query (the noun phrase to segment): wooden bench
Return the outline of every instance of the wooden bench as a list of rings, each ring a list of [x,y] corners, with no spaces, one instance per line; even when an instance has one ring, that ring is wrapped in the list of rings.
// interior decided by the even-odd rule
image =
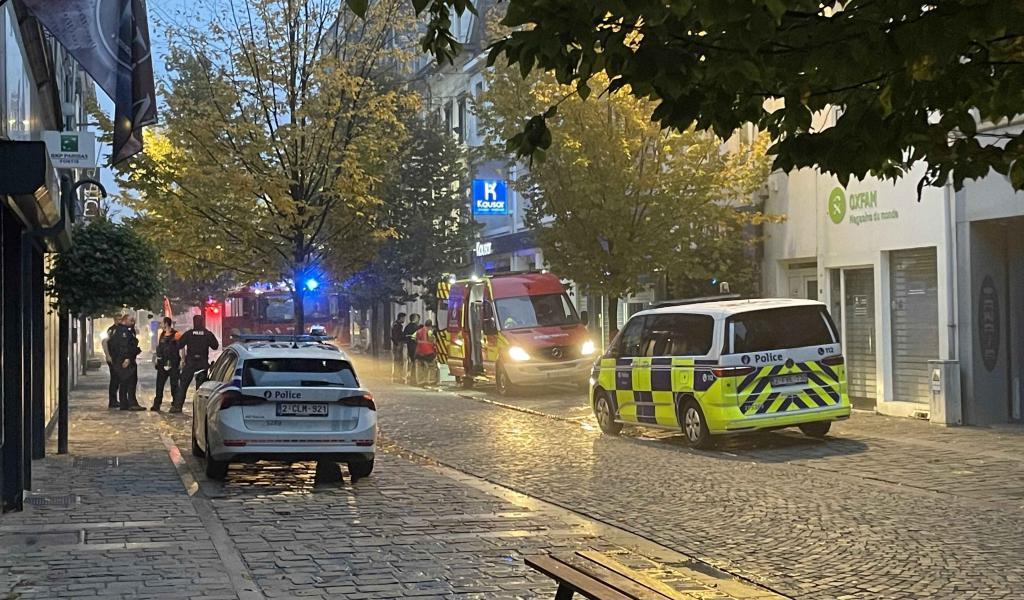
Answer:
[[[554,600],[570,600],[576,593],[593,600],[685,600],[693,596],[685,596],[664,583],[636,571],[606,555],[595,551],[580,551],[573,554],[526,557],[525,564],[553,579],[559,584]]]

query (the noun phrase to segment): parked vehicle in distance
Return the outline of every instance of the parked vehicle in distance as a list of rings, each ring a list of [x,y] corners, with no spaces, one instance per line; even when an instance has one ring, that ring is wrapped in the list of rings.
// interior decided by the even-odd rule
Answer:
[[[592,406],[602,431],[616,435],[625,423],[680,430],[693,447],[707,447],[713,435],[798,426],[807,436],[820,437],[827,435],[832,421],[849,418],[851,411],[847,388],[844,359],[837,329],[823,303],[785,298],[684,303],[643,311],[633,315],[594,366],[590,381]]]
[[[211,367],[193,397],[192,453],[205,459],[207,477],[219,480],[225,478],[230,463],[266,460],[292,462],[314,460],[320,463],[346,463],[353,480],[369,476],[374,468],[377,422],[376,407],[372,395],[360,385],[352,364],[341,350],[317,336],[295,336],[253,335],[229,346]]]
[[[561,383],[585,386],[596,347],[588,334],[586,313],[578,314],[559,278],[545,271],[501,274],[456,281],[442,285],[447,288],[447,300],[439,293],[438,327],[444,356],[451,374],[466,387],[478,380],[493,381],[503,396],[519,386]]]

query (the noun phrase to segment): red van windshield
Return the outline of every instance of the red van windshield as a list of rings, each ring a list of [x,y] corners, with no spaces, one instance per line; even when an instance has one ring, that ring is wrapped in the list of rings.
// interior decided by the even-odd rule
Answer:
[[[579,323],[579,318],[571,302],[565,293],[498,298],[494,302],[500,327],[505,330],[537,327],[570,325]]]

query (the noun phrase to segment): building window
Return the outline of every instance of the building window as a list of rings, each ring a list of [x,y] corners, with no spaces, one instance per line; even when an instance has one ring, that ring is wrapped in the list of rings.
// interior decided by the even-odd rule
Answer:
[[[453,119],[452,108],[450,103],[446,103],[444,110],[444,125],[446,133],[451,133],[453,130]]]
[[[458,140],[463,143],[466,141],[468,113],[467,104],[467,99],[465,96],[461,96],[458,101]]]
[[[484,89],[484,86],[482,82],[477,82],[475,86],[474,97],[476,102],[476,106],[479,107]],[[479,115],[474,115],[475,131],[476,138],[479,139],[482,137]]]

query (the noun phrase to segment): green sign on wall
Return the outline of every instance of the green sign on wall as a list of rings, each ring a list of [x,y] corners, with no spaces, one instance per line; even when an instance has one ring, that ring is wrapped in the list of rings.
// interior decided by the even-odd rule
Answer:
[[[878,208],[878,195],[876,190],[848,194],[842,187],[835,187],[830,193],[827,204],[829,218],[834,224],[839,225],[845,220],[852,224],[857,225],[878,221],[898,219],[899,215],[898,210],[880,211],[872,210]]]

